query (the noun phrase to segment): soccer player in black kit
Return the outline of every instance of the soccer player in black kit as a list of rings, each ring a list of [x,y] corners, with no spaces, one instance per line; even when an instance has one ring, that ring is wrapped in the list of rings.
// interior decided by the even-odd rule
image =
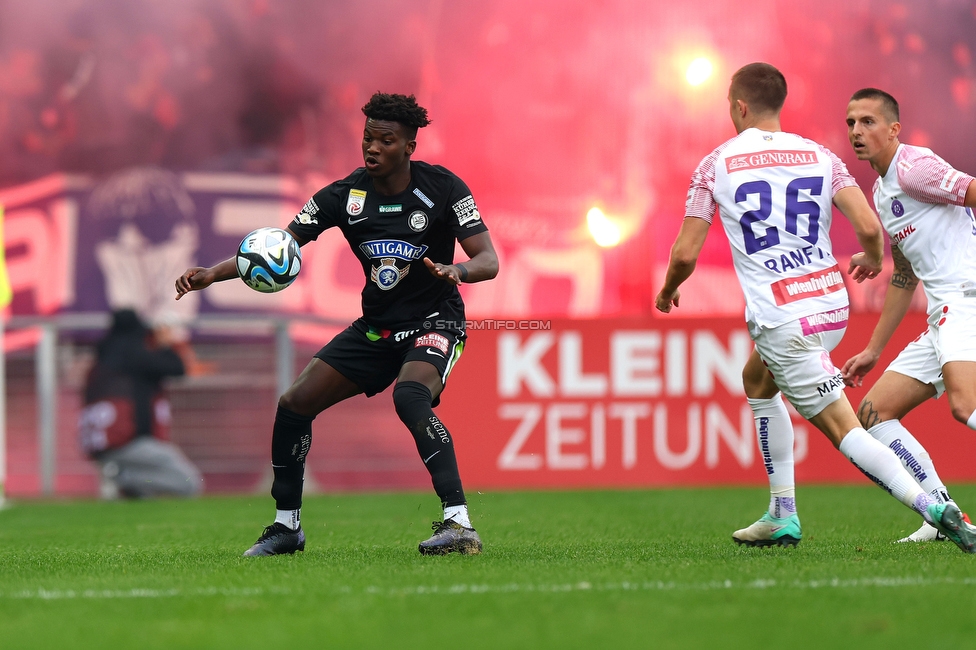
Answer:
[[[410,430],[444,508],[443,521],[434,522],[434,534],[418,546],[421,554],[480,553],[483,544],[470,522],[451,435],[432,410],[465,344],[464,307],[457,285],[494,278],[498,271],[497,255],[471,193],[463,181],[445,168],[413,160],[418,129],[429,124],[427,112],[412,96],[376,93],[362,109],[366,117],[362,146],[364,166],[317,192],[287,228],[301,246],[318,237],[325,229],[338,226],[363,266],[365,284],[362,294],[363,316],[319,351],[279,401],[272,434],[273,495],[278,515],[244,556],[284,554],[304,550],[305,538],[300,522],[305,459],[311,443],[311,421],[328,407],[362,392],[371,397],[396,382],[392,396],[398,417]],[[208,268],[189,268],[176,282],[177,297],[238,275],[233,257]],[[456,240],[470,259],[461,263],[453,263]]]

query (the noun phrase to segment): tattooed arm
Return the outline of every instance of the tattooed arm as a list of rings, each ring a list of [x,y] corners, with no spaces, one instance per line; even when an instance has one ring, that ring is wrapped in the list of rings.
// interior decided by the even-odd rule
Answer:
[[[892,246],[892,257],[894,268],[889,287],[887,289],[881,315],[868,344],[864,350],[847,361],[844,365],[842,371],[847,386],[861,386],[864,377],[876,364],[883,349],[908,311],[916,287],[919,281],[907,259],[896,246]]]

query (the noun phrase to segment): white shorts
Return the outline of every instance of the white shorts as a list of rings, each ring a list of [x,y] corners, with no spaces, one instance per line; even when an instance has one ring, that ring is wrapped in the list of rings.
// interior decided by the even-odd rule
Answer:
[[[943,307],[940,319],[936,324],[932,325],[904,348],[886,369],[934,386],[936,390],[936,399],[946,392],[941,369],[944,364],[953,361],[976,362],[976,299],[964,298]]]
[[[772,375],[775,383],[800,414],[807,419],[814,417],[843,395],[844,382],[841,373],[834,365],[829,354],[841,341],[846,330],[848,309],[843,309],[807,317],[773,328],[761,329],[753,336],[757,351]]]

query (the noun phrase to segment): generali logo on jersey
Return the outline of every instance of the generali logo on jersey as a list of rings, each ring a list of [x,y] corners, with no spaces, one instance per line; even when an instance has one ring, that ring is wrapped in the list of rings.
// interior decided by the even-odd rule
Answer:
[[[727,172],[739,171],[780,166],[800,166],[818,163],[816,152],[810,151],[786,150],[768,150],[732,156],[726,159]]]

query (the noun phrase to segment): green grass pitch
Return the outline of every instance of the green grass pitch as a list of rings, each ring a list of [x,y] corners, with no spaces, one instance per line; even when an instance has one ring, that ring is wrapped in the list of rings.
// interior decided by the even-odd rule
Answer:
[[[805,538],[798,548],[751,549],[734,546],[730,532],[757,519],[767,503],[767,491],[756,488],[627,491],[470,493],[473,519],[486,545],[481,556],[422,557],[415,549],[439,511],[432,493],[317,496],[307,498],[302,517],[308,540],[305,554],[266,558],[239,557],[271,520],[274,505],[267,496],[208,498],[191,501],[119,502],[19,502],[0,513],[0,648],[27,648],[585,648],[911,648],[976,646],[976,556],[963,554],[952,543],[892,544],[918,526],[917,517],[872,486],[799,487],[798,500]],[[953,489],[960,505],[976,504],[976,485]]]

